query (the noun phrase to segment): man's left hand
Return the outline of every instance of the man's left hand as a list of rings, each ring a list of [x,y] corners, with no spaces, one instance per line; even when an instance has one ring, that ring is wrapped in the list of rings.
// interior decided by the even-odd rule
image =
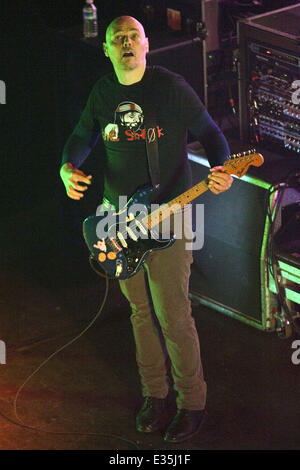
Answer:
[[[217,166],[210,169],[211,173],[211,174],[208,175],[209,182],[208,184],[209,188],[214,194],[218,194],[223,192],[227,190],[231,187],[233,181],[233,177],[229,174],[225,173],[222,166]]]

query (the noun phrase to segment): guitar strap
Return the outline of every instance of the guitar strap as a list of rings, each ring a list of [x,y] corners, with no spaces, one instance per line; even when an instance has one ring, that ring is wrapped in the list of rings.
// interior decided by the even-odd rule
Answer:
[[[155,100],[153,99],[153,95],[154,73],[156,67],[152,66],[147,69],[148,73],[146,79],[144,97],[144,112],[145,132],[146,150],[148,162],[148,167],[151,181],[152,185],[155,190],[159,190],[160,184],[159,156],[158,149],[158,142],[156,122],[155,107]]]

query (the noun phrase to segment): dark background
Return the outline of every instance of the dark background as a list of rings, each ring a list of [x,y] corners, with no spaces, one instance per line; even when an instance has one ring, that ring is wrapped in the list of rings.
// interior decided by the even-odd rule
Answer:
[[[6,82],[6,104],[0,107],[1,141],[1,160],[6,176],[1,199],[4,203],[3,210],[9,214],[36,203],[47,195],[58,182],[58,171],[61,155],[57,153],[55,142],[55,35],[59,30],[82,23],[82,9],[84,2],[76,0],[41,2],[34,0],[27,0],[20,2],[7,2],[2,5],[1,22],[0,79]],[[98,13],[103,17],[105,9],[107,21],[118,11],[117,2],[102,2]],[[128,1],[126,11],[133,14],[136,9],[129,4],[138,3]],[[110,7],[104,7],[105,3]]]
[[[56,83],[66,78],[56,75],[56,34],[60,30],[81,24],[83,0],[56,0],[45,2],[34,0],[0,1],[0,79],[5,81],[7,89],[6,104],[0,106],[1,207],[0,256],[0,339],[5,341],[8,348],[7,367],[1,365],[1,413],[13,416],[12,403],[18,387],[46,357],[85,327],[98,309],[103,299],[104,285],[89,267],[87,253],[80,259],[78,246],[84,249],[82,238],[77,237],[76,257],[59,233],[62,227],[59,215],[62,200],[77,211],[79,207],[65,196],[59,176],[61,152],[57,145]],[[26,432],[1,419],[2,448],[19,449],[119,449],[126,446],[113,438],[111,443],[102,437],[109,432],[136,439],[143,449],[162,449],[161,436],[138,436],[135,431],[134,416],[140,401],[139,381],[135,365],[135,354],[128,317],[130,309],[114,283],[111,289],[100,324],[93,328],[64,355],[44,369],[36,382],[21,396],[20,411],[26,422],[48,429],[50,423],[58,431],[93,431],[102,433],[101,439],[50,435]],[[291,363],[291,344],[278,339],[277,335],[270,335],[196,304],[193,308],[204,353],[204,365],[210,389],[206,430],[194,444],[187,444],[187,449],[268,449],[299,448],[298,390],[299,382],[296,366]],[[125,13],[140,17],[141,1],[126,1],[96,0],[99,18],[108,23],[114,16]],[[274,9],[297,2],[265,1],[260,9]],[[222,6],[243,13],[246,2],[239,0],[239,5],[235,2],[222,2]],[[224,22],[224,29],[229,28],[228,23]],[[164,5],[162,0],[153,3]]]
[[[47,2],[41,2],[36,0],[1,2],[1,22],[0,79],[6,82],[6,105],[1,105],[0,112],[1,138],[1,160],[6,177],[1,189],[3,193],[1,200],[4,204],[2,210],[9,214],[35,203],[53,190],[53,186],[60,183],[57,177],[59,164],[61,156],[55,144],[55,67],[55,43],[54,38],[57,31],[82,23],[82,14],[83,0],[54,0]],[[95,0],[98,11],[98,16],[104,23],[121,14],[131,14],[143,21],[143,7],[147,2],[140,1]],[[254,13],[290,5],[296,1],[270,1],[264,0],[260,7],[251,8]],[[249,2],[241,0],[239,2],[231,1],[221,1],[222,8],[243,11]],[[152,0],[155,9],[162,9],[171,2]],[[226,22],[224,17],[224,28]]]
[[[70,0],[42,2],[35,0],[14,1],[1,4],[0,79],[6,82],[6,104],[0,106],[1,146],[1,157],[2,171],[5,176],[1,185],[1,211],[4,216],[18,213],[24,209],[30,209],[53,197],[59,196],[63,202],[61,206],[63,211],[62,218],[69,217],[72,224],[73,212],[78,213],[79,204],[67,199],[59,176],[59,172],[63,143],[57,136],[62,104],[57,92],[58,87],[69,79],[69,75],[58,75],[57,70],[58,56],[60,64],[64,64],[63,47],[58,51],[57,32],[82,24],[82,14],[83,0]],[[219,34],[225,37],[234,35],[234,22],[237,17],[252,14],[256,14],[289,5],[298,2],[278,0],[271,2],[265,0],[249,7],[249,1],[224,0],[220,2],[220,15]],[[134,15],[146,25],[146,31],[159,35],[163,20],[158,25],[149,25],[144,15],[144,7],[149,1],[95,1],[99,20],[104,27],[115,17],[122,14]],[[180,0],[150,0],[159,15],[163,13],[167,5],[176,5]],[[90,192],[81,205],[88,204],[83,211],[86,216],[94,207],[97,194]],[[102,37],[99,35],[99,54],[102,54]],[[93,165],[98,162],[91,156],[87,164]],[[220,96],[224,95],[224,85],[221,81]],[[76,81],[79,75],[75,72],[71,79]],[[88,96],[89,90],[83,90],[82,96]],[[88,70],[83,70],[83,75],[88,76]],[[197,0],[188,0],[192,5]],[[225,43],[225,49],[229,50]]]

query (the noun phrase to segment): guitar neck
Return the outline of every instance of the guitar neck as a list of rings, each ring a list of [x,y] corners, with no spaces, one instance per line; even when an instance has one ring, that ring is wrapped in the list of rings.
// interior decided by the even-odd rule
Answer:
[[[183,193],[179,196],[173,199],[167,203],[161,206],[143,219],[142,222],[149,230],[157,225],[161,222],[166,218],[170,216],[170,214],[175,212],[179,210],[187,204],[208,190],[208,179],[206,178],[188,190]]]
[[[147,216],[142,221],[144,226],[150,229],[154,227],[172,214],[178,211],[186,204],[187,204],[208,190],[208,177],[179,196],[175,198],[166,204],[164,204]],[[222,171],[228,174],[235,175],[240,178],[245,174],[251,164],[258,167],[263,164],[264,160],[261,154],[256,153],[255,149],[245,152],[241,154],[233,155],[228,156],[227,161],[223,164]]]

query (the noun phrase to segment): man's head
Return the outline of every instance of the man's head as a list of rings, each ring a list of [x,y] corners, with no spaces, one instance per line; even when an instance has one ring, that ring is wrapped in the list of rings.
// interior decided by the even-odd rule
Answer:
[[[122,16],[113,20],[109,25],[106,31],[106,42],[103,43],[103,49],[105,54],[111,61],[116,73],[121,73],[144,69],[146,65],[146,54],[149,49],[148,38],[146,38],[144,28],[135,18],[128,16]]]

